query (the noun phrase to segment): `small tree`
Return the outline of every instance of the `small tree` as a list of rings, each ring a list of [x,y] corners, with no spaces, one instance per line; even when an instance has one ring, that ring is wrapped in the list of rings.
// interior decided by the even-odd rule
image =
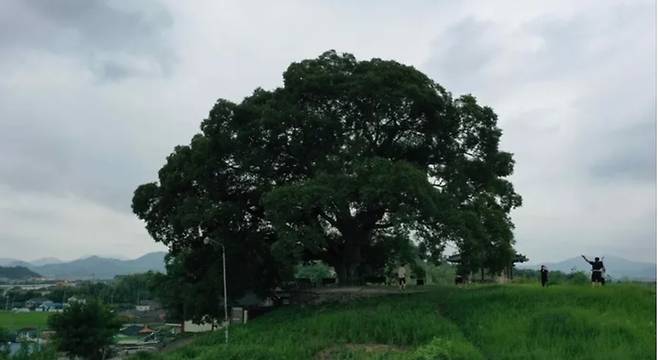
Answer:
[[[11,335],[8,330],[4,329],[5,328],[0,327],[0,359],[5,359],[9,357],[9,343],[12,339]]]
[[[150,290],[167,311],[167,317],[169,321],[176,321],[191,320],[198,323],[208,321],[208,317],[216,319],[223,319],[224,315],[223,308],[223,289],[221,269],[221,257],[217,257],[212,251],[200,252],[193,252],[185,250],[175,255],[169,254],[166,258],[166,274],[155,273],[149,284]],[[228,292],[230,302],[234,293],[229,285]],[[198,266],[205,263],[206,267]]]
[[[0,359],[15,360],[54,360],[58,359],[57,353],[51,346],[47,346],[43,347],[41,345],[37,345],[33,343],[26,342],[22,342],[20,348],[12,355],[5,358],[0,357]]]
[[[97,301],[91,301],[87,303],[73,303],[62,312],[51,317],[48,322],[50,327],[56,332],[54,339],[58,350],[65,352],[71,357],[79,357],[92,360],[104,359],[113,341],[113,337],[118,331],[121,325],[116,316],[104,305]]]
[[[329,266],[324,263],[320,261],[312,261],[305,264],[298,264],[295,269],[295,278],[302,279],[308,279],[312,284],[316,286],[321,284],[323,279],[332,277],[331,270]]]

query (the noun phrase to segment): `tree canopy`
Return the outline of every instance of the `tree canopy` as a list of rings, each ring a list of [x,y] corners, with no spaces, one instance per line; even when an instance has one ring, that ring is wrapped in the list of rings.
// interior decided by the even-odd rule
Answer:
[[[121,324],[116,316],[106,307],[98,301],[93,300],[86,303],[78,302],[71,303],[62,313],[51,316],[48,320],[48,324],[55,332],[54,340],[58,350],[65,352],[72,357],[79,357],[92,360],[105,358],[113,341],[113,337],[118,331]]]
[[[498,149],[501,135],[493,109],[478,104],[472,95],[456,97],[415,68],[379,58],[360,62],[352,55],[329,51],[316,58],[291,64],[283,75],[283,86],[270,91],[259,89],[239,103],[218,99],[189,145],[176,147],[158,174],[159,181],[138,186],[133,199],[133,208],[155,240],[168,245],[172,253],[207,258],[209,251],[202,239],[209,236],[225,245],[230,273],[243,275],[242,286],[263,287],[291,275],[293,266],[300,260],[319,259],[334,267],[341,283],[357,281],[365,274],[383,268],[387,261],[411,249],[418,249],[423,257],[438,260],[447,241],[455,244],[477,264],[495,263],[503,256],[512,256],[513,234],[509,211],[522,203],[508,179],[515,165],[511,154]],[[191,262],[188,272],[202,271],[203,262]]]

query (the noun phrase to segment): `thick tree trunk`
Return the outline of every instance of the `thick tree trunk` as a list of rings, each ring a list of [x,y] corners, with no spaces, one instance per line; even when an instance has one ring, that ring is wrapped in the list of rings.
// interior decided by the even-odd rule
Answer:
[[[349,285],[357,283],[360,279],[358,269],[362,259],[361,256],[361,245],[357,242],[353,240],[347,240],[345,245],[343,248],[336,265],[334,266],[337,274],[338,280],[341,285]]]
[[[349,216],[338,218],[336,226],[340,232],[344,241],[341,246],[337,249],[337,258],[334,265],[337,275],[340,284],[345,285],[356,284],[362,280],[359,272],[363,259],[361,251],[363,247],[369,244],[373,226],[383,214],[373,213],[372,219],[368,219],[364,223],[364,219],[359,219]]]

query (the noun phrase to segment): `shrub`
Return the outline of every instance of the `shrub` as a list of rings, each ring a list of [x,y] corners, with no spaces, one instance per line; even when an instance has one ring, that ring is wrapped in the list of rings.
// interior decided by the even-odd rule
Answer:
[[[426,345],[422,346],[416,350],[412,359],[417,360],[475,360],[484,359],[481,353],[470,343],[464,340],[457,340],[453,339],[449,340],[440,338],[434,338],[431,342]]]

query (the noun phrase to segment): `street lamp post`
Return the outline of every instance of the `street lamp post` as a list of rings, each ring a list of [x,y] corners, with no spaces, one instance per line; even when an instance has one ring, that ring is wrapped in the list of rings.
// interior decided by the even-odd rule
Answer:
[[[222,250],[223,276],[224,303],[224,312],[225,316],[224,320],[225,324],[224,326],[225,332],[225,343],[228,344],[228,333],[229,321],[228,317],[227,296],[227,291],[226,268],[225,249],[224,245],[206,236],[203,241],[205,245],[211,244],[216,246],[220,246]]]

